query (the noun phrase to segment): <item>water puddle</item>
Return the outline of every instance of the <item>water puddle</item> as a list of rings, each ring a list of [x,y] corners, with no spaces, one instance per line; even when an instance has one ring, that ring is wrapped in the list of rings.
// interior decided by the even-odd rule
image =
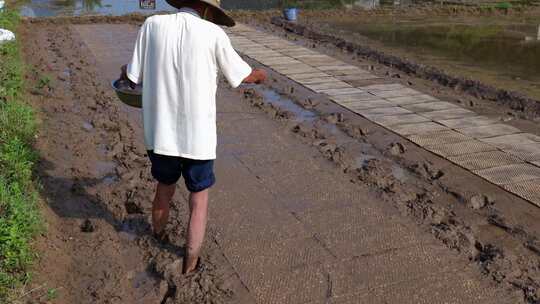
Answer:
[[[128,279],[130,280],[134,295],[133,295],[135,299],[137,299],[134,303],[138,304],[153,303],[158,303],[163,299],[157,298],[158,294],[159,284],[161,280],[149,271],[145,270],[135,270],[128,273]]]
[[[263,96],[265,101],[285,111],[291,112],[294,116],[293,121],[300,122],[311,122],[318,118],[316,114],[303,108],[297,104],[292,100],[280,94],[274,90],[267,88],[259,86],[249,86],[255,89]]]
[[[124,240],[129,242],[134,241],[138,238],[137,237],[136,233],[132,232],[125,231],[121,231],[120,233],[119,231],[119,237]]]
[[[157,278],[147,271],[141,271],[143,272],[136,273],[133,278],[133,287],[137,289],[143,288],[151,286],[152,287],[156,286],[158,282]]]
[[[23,16],[34,17],[71,16],[90,15],[113,15],[115,16],[133,13],[152,14],[156,12],[171,11],[176,11],[164,0],[155,0],[156,5],[154,9],[142,9],[137,0],[29,0],[22,6],[21,13]],[[325,0],[320,0],[316,1],[300,1],[298,7],[303,8],[320,9],[341,7],[344,5],[348,7],[353,6],[367,8],[376,8],[382,6],[404,6],[414,1],[412,0],[359,0],[347,1]],[[257,10],[276,9],[281,7],[282,0],[263,0],[259,1],[245,0],[223,0],[221,3],[222,7],[228,10]]]
[[[112,174],[108,175],[106,175],[106,176],[102,178],[101,183],[104,185],[109,186],[115,183],[119,180],[117,176]]]
[[[88,122],[83,122],[82,126],[84,130],[88,131],[89,132],[93,130],[94,129],[94,125],[92,123]]]
[[[117,166],[115,162],[111,161],[97,161],[93,169],[95,176],[100,177],[106,177],[110,175],[115,170],[116,166]]]
[[[405,183],[409,180],[410,176],[410,175],[406,170],[401,167],[397,165],[393,165],[392,168],[392,175],[398,180],[403,183]]]
[[[128,219],[124,221],[118,230],[118,233],[121,239],[131,242],[136,240],[140,234],[142,229],[141,228],[139,223],[137,223],[145,220],[141,218],[140,219],[136,218],[132,219]]]
[[[77,16],[93,14],[104,15],[123,15],[133,13],[151,14],[157,11],[172,11],[175,9],[168,5],[165,0],[156,0],[156,10],[140,9],[138,0],[67,0],[63,1],[49,0],[32,0],[21,7],[21,15],[29,17],[41,17],[64,16]]]
[[[377,157],[373,155],[369,154],[360,154],[360,155],[356,157],[355,161],[358,168],[364,168],[368,165],[371,160],[377,159]]]

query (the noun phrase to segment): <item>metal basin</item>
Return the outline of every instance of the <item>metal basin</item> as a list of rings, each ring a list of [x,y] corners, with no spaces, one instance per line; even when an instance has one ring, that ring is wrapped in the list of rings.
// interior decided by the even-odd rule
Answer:
[[[142,85],[137,85],[134,90],[129,86],[129,82],[125,80],[118,79],[118,80],[112,82],[111,84],[119,99],[125,104],[134,107],[138,108],[142,108]]]

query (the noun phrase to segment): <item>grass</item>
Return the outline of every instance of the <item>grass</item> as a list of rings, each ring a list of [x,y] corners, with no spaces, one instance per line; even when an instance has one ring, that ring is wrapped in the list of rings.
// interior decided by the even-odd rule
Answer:
[[[53,288],[49,288],[51,289],[48,289],[47,294],[47,300],[50,301],[51,301],[57,298],[58,296],[58,290]]]
[[[0,303],[9,303],[14,301],[18,289],[28,282],[29,278],[28,268],[36,256],[31,247],[31,241],[40,228],[40,217],[37,201],[38,197],[36,184],[33,177],[33,170],[37,157],[32,148],[32,144],[36,131],[36,122],[34,113],[31,107],[22,101],[24,67],[22,61],[18,41],[0,45]],[[15,31],[19,21],[19,14],[9,11],[0,12],[0,27]]]
[[[50,88],[51,86],[51,80],[50,76],[46,75],[41,75],[43,76],[40,76],[38,81],[37,88],[39,89]]]
[[[285,8],[289,8],[293,7],[305,9],[312,9],[316,10],[340,8],[346,5],[350,5],[354,4],[355,0],[280,0],[280,7]]]

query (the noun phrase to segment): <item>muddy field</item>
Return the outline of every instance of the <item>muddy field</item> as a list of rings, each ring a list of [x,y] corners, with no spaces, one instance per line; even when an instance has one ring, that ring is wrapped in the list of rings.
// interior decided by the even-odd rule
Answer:
[[[31,66],[29,94],[42,119],[42,128],[36,144],[41,156],[39,175],[43,185],[44,208],[49,231],[38,242],[38,250],[43,252],[33,285],[36,291],[28,295],[28,303],[44,303],[43,291],[47,288],[58,288],[60,296],[54,303],[250,303],[243,285],[215,241],[217,231],[210,230],[206,246],[204,271],[188,277],[180,276],[185,219],[187,214],[186,193],[182,192],[175,198],[171,224],[167,228],[170,243],[158,243],[150,234],[149,211],[153,184],[141,139],[140,119],[136,113],[119,105],[96,69],[95,59],[71,27],[64,21],[26,22],[22,39],[25,43],[25,57]],[[405,218],[414,220],[422,230],[431,233],[451,250],[456,251],[494,284],[519,298],[522,303],[538,303],[540,299],[540,229],[538,208],[423,150],[394,134],[346,110],[275,73],[271,73],[271,78],[267,85],[233,91],[223,86],[219,96],[228,100],[241,100],[248,109],[264,115],[261,119],[272,120],[287,130],[286,136],[292,137],[325,158],[335,174],[344,175],[351,182],[347,187],[366,188],[380,200],[383,208],[397,211]],[[498,105],[402,72],[372,60],[347,53],[329,43],[307,39],[260,21],[259,27],[355,64],[369,66],[372,71],[399,81],[468,107],[477,112],[503,119],[530,132],[538,133],[537,126],[503,105]],[[51,84],[38,88],[43,75],[51,75]],[[140,19],[130,17],[124,21],[137,23]],[[117,17],[113,22],[124,22]]]
[[[137,118],[130,121],[118,104],[107,85],[99,80],[92,56],[68,26],[38,26],[25,27],[24,36],[26,58],[33,67],[30,77],[35,86],[29,88],[32,102],[40,112],[42,127],[36,146],[40,152],[39,176],[43,186],[43,203],[48,230],[47,234],[38,241],[38,250],[43,253],[36,275],[34,292],[28,295],[30,303],[40,303],[46,299],[45,291],[49,288],[57,289],[60,296],[54,303],[222,303],[227,299],[235,299],[230,295],[236,282],[222,256],[216,254],[214,242],[208,241],[204,272],[187,277],[181,276],[182,247],[184,238],[183,221],[186,217],[186,192],[176,196],[172,213],[175,220],[167,229],[176,232],[169,235],[170,242],[166,244],[159,243],[151,235],[148,210],[153,192],[153,187],[144,148],[140,142],[141,131]],[[36,88],[45,75],[51,75],[52,83],[42,88]]]

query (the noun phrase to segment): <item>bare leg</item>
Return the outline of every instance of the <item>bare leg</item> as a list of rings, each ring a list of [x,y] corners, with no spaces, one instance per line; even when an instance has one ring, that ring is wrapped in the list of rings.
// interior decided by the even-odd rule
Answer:
[[[175,184],[171,185],[166,185],[158,182],[155,198],[153,202],[152,221],[153,219],[153,229],[155,234],[161,234],[164,230],[169,218],[169,212],[170,202],[175,192],[176,186]]]
[[[190,212],[190,216],[188,229],[187,248],[187,253],[185,259],[183,272],[186,273],[192,272],[196,268],[202,245],[204,240],[207,221],[208,199],[209,189],[199,192],[190,194],[189,202]]]

